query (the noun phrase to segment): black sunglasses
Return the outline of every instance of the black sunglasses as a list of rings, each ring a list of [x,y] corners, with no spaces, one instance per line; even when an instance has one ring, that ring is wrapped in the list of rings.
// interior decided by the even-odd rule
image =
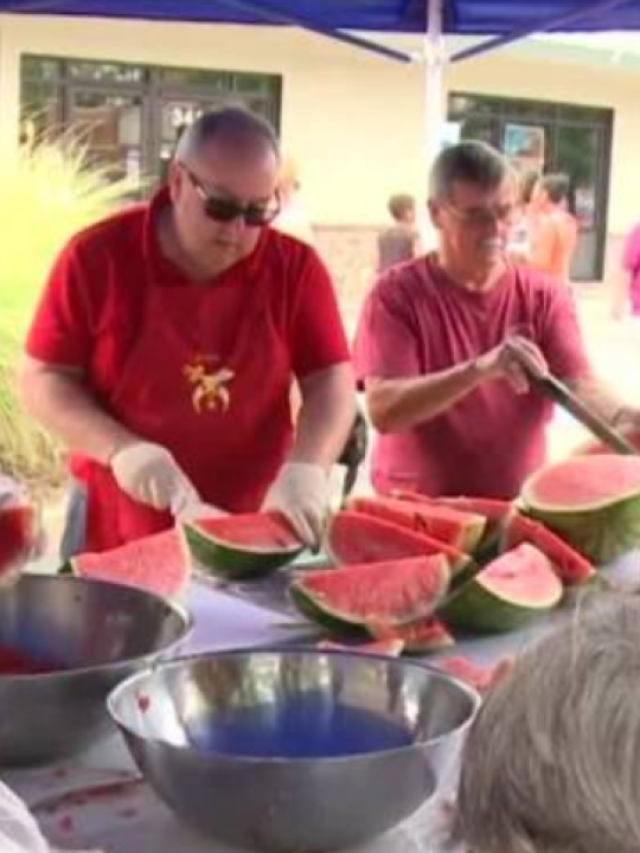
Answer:
[[[234,200],[209,194],[201,180],[188,168],[183,163],[182,165],[194,188],[202,200],[205,214],[210,219],[220,222],[230,222],[241,216],[247,226],[264,226],[273,221],[280,211],[280,203],[278,197],[263,203],[254,202],[244,205]]]

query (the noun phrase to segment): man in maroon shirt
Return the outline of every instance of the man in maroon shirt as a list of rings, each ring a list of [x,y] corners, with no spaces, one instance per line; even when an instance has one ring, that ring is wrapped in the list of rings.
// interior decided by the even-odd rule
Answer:
[[[539,272],[511,264],[505,250],[516,205],[516,182],[505,159],[493,149],[479,142],[465,142],[442,151],[433,167],[428,208],[440,238],[437,252],[382,274],[365,302],[356,338],[354,356],[358,380],[365,385],[367,407],[378,436],[373,454],[372,479],[377,491],[411,487],[428,494],[467,494],[512,498],[518,493],[523,479],[545,461],[545,428],[553,406],[529,385],[528,375],[550,372],[560,377],[618,427],[640,423],[639,413],[622,405],[594,376],[584,349],[571,293]]]

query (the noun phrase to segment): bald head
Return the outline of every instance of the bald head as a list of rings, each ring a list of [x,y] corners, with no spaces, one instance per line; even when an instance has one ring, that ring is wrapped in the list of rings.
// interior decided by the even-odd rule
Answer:
[[[233,147],[239,156],[250,156],[267,147],[279,158],[279,145],[274,129],[265,119],[239,106],[229,106],[205,113],[185,129],[176,146],[175,159],[183,163],[194,163],[200,158],[203,152],[213,141]]]

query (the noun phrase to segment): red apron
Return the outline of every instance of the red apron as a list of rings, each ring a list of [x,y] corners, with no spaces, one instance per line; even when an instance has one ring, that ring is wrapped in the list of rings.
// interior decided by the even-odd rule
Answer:
[[[146,281],[143,315],[139,333],[107,405],[112,414],[135,434],[169,449],[205,501],[232,512],[256,511],[288,452],[292,434],[289,394],[291,379],[290,355],[284,336],[275,323],[269,295],[277,271],[258,269],[255,262],[244,261],[246,276],[219,286],[239,288],[233,310],[217,311],[217,285],[156,284]],[[105,550],[167,528],[173,521],[169,513],[159,512],[132,500],[119,489],[109,468],[83,458],[79,469],[88,491],[86,550]]]

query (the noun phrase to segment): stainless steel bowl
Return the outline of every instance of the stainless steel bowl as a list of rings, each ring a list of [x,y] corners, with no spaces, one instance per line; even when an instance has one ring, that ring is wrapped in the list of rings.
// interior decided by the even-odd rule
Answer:
[[[64,667],[49,674],[27,675],[0,675],[0,766],[36,764],[69,755],[81,750],[113,727],[105,706],[107,694],[119,682],[185,637],[190,627],[189,617],[178,608],[151,594],[134,588],[71,577],[23,575],[15,585],[0,589],[0,647],[18,650],[30,659]]]
[[[228,844],[284,853],[316,853],[350,847],[381,834],[410,815],[431,796],[448,761],[454,760],[480,700],[475,692],[455,680],[417,663],[348,653],[305,650],[226,651],[165,664],[133,676],[113,691],[107,704],[144,776],[176,814],[214,840]]]

